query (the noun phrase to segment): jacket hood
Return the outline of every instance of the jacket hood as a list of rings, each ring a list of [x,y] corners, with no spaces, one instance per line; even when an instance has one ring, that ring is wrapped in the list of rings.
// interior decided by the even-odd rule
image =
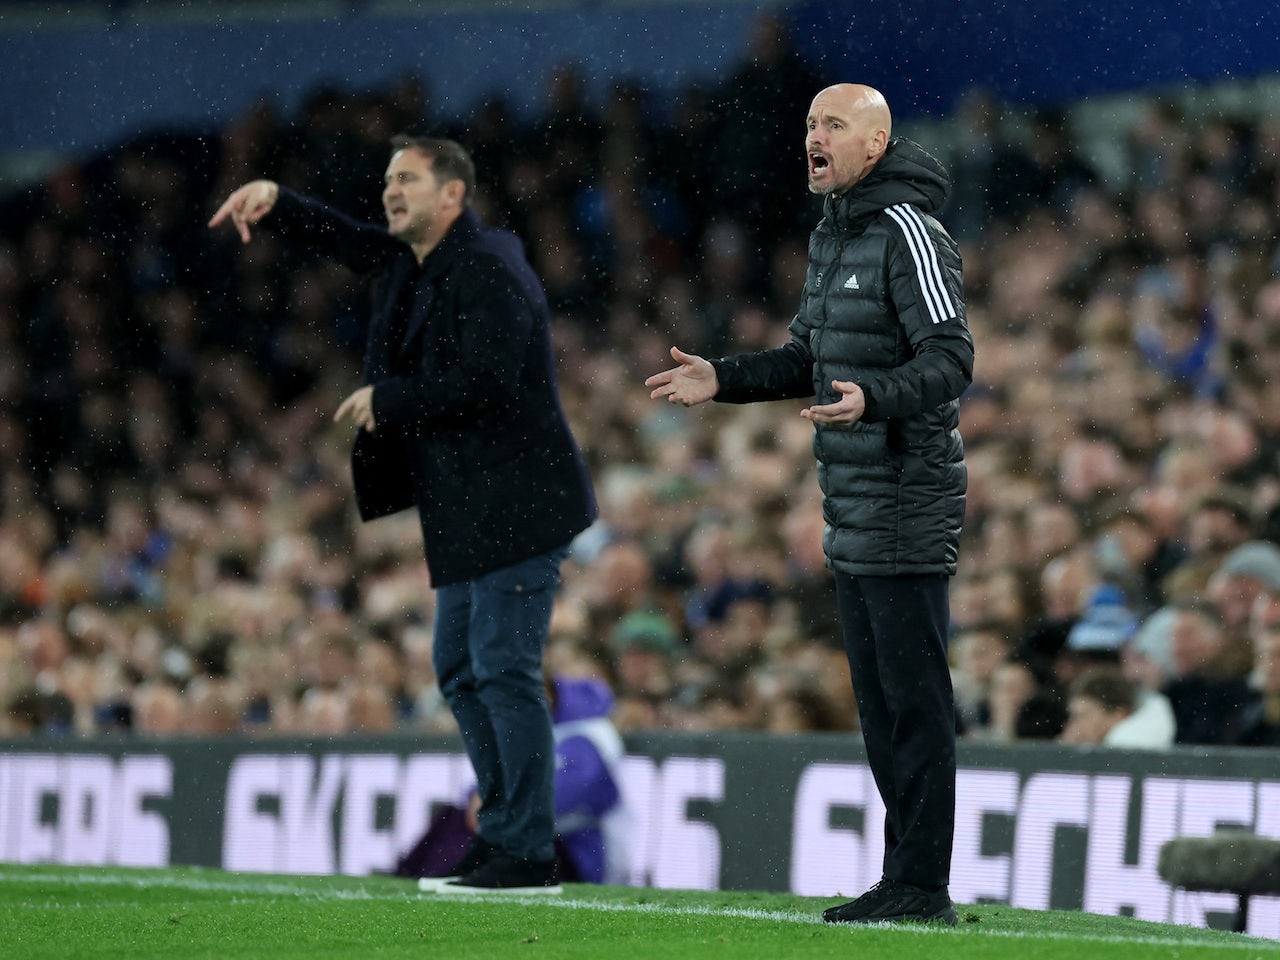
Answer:
[[[892,138],[884,155],[868,175],[842,195],[828,195],[823,202],[824,216],[839,225],[868,218],[891,206],[902,203],[911,203],[925,213],[932,213],[942,208],[950,194],[952,182],[943,165],[917,143],[904,138]]]
[[[575,678],[555,677],[555,706],[552,720],[556,724],[608,716],[613,707],[614,697],[608,686],[604,682],[590,678]]]

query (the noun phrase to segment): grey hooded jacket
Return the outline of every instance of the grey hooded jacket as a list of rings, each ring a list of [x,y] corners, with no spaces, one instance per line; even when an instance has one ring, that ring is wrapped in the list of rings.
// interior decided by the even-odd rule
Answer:
[[[966,324],[960,258],[955,242],[931,215],[945,203],[951,183],[940,163],[912,141],[896,137],[871,173],[843,195],[825,197],[823,218],[810,237],[808,271],[800,309],[790,325],[791,340],[781,348],[712,361],[720,383],[716,401],[736,403],[811,396],[819,403],[835,403],[841,396],[831,381],[853,381],[865,391],[866,413],[852,427],[815,426],[814,446],[827,521],[824,546],[830,567],[855,576],[954,575],[968,480],[958,426],[959,397],[973,378],[973,343]]]

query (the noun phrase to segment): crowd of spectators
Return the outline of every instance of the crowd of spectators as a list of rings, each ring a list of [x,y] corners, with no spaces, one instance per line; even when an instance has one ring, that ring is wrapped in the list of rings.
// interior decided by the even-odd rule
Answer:
[[[555,672],[603,676],[615,688],[620,729],[849,731],[858,725],[821,546],[822,513],[802,403],[678,408],[651,402],[642,380],[666,365],[669,345],[714,356],[780,344],[804,280],[806,240],[818,207],[804,192],[801,119],[821,81],[766,19],[738,71],[718,88],[690,87],[663,103],[634,82],[619,82],[596,104],[571,65],[548,77],[544,109],[524,118],[496,97],[459,119],[434,116],[428,91],[412,76],[375,91],[316,90],[294,116],[263,101],[216,131],[159,131],[55,171],[0,214],[0,735],[335,734],[451,728],[430,667],[432,596],[412,513],[363,526],[354,518],[347,463],[351,436],[331,415],[359,378],[365,287],[345,270],[286,250],[263,229],[248,248],[203,227],[216,202],[240,182],[266,175],[372,221],[391,135],[410,130],[458,137],[477,158],[481,214],[522,234],[554,308],[562,397],[597,484],[603,516],[573,544],[547,656]],[[1109,183],[1075,144],[1067,115],[1045,110],[1018,124],[1009,108],[976,91],[927,147],[948,159],[957,193],[943,219],[962,243],[978,368],[961,410],[971,476],[967,523],[953,592],[954,670],[963,736],[994,743],[1026,738],[1151,747],[1180,743],[1280,744],[1280,120],[1262,117],[1188,117],[1156,97],[1126,139],[1131,177]]]

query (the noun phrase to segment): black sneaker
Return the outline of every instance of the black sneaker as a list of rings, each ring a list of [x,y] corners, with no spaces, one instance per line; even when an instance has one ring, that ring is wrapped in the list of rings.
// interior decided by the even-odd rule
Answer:
[[[434,890],[444,883],[456,880],[469,874],[485,864],[489,859],[501,853],[501,848],[476,834],[471,840],[468,849],[460,861],[448,870],[446,875],[435,877],[421,877],[418,882],[419,889],[425,891]]]
[[[502,894],[525,895],[554,895],[562,893],[555,860],[537,861],[512,857],[504,853],[497,853],[475,870],[455,880],[443,883],[436,887],[436,892],[450,894]]]
[[[937,922],[952,926],[957,924],[957,914],[946,887],[931,891],[908,883],[883,879],[856,900],[828,909],[823,913],[823,921],[830,923]]]

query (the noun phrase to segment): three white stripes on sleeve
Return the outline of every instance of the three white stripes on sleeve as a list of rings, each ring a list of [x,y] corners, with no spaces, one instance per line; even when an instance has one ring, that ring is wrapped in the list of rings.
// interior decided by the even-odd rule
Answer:
[[[945,320],[957,318],[958,314],[943,279],[935,247],[928,236],[927,229],[919,212],[909,204],[898,204],[884,210],[902,229],[916,267],[917,275],[932,322],[936,324]]]

